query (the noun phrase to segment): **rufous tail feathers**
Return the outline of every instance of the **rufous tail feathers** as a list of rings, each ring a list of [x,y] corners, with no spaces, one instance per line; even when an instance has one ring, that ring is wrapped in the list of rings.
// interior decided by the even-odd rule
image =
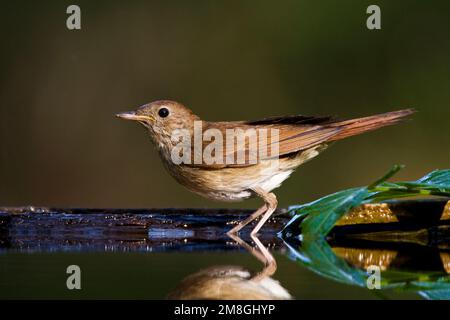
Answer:
[[[331,137],[330,141],[334,141],[339,140],[366,132],[374,130],[386,126],[393,125],[405,120],[405,118],[416,111],[413,109],[405,109],[401,110],[366,117],[342,121],[334,123],[330,126],[335,126],[342,129],[339,133]]]

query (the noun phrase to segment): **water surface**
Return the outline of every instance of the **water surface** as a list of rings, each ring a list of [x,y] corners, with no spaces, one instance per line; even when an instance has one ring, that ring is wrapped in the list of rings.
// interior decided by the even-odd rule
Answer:
[[[242,294],[249,298],[266,297],[284,299],[415,299],[446,297],[450,259],[448,246],[440,244],[435,245],[410,242],[383,242],[370,240],[332,239],[325,241],[300,241],[298,237],[283,239],[276,235],[288,218],[282,214],[271,220],[255,240],[246,231],[233,239],[224,234],[236,221],[246,216],[248,211],[219,210],[214,212],[191,209],[175,210],[93,210],[79,209],[65,210],[34,208],[22,208],[15,211],[3,211],[0,217],[0,298],[5,299],[164,299],[168,297],[185,298],[203,298],[218,294],[240,298]],[[383,283],[383,290],[370,290],[366,287],[367,269],[369,265],[380,266]],[[69,265],[78,265],[81,269],[81,290],[68,290],[66,286],[67,275],[66,270]],[[224,289],[219,293],[211,289],[219,286]]]

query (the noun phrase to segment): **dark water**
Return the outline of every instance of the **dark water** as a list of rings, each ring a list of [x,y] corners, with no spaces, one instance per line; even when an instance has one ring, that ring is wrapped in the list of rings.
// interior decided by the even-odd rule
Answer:
[[[64,210],[26,208],[13,212],[4,210],[0,217],[0,298],[4,299],[107,298],[134,299],[195,298],[236,298],[349,299],[402,299],[449,298],[450,247],[445,243],[418,242],[416,237],[403,241],[387,242],[370,240],[332,239],[325,241],[316,240],[282,239],[275,234],[288,219],[282,215],[270,221],[259,238],[251,238],[246,232],[233,239],[224,234],[231,224],[249,213],[243,210],[240,215],[224,210],[217,212],[194,210]],[[78,265],[81,271],[81,290],[69,290],[65,284],[69,275],[66,271],[69,265]],[[381,271],[381,290],[367,288],[368,266],[378,266]],[[443,226],[439,229],[445,233],[447,227]]]

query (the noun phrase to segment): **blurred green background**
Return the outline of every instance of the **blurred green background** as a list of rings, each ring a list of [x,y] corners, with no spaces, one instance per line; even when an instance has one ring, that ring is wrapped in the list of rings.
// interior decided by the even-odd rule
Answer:
[[[176,183],[164,170],[148,138],[140,126],[113,118],[115,113],[133,109],[151,100],[172,99],[184,103],[206,120],[241,120],[288,114],[333,115],[347,119],[411,106],[420,110],[410,122],[339,142],[317,158],[301,167],[277,192],[281,206],[307,201],[343,188],[368,184],[381,175],[393,164],[402,163],[408,166],[397,179],[416,179],[434,168],[449,168],[450,64],[450,1],[394,1],[248,1],[81,1],[76,1],[82,11],[82,30],[72,32],[66,28],[66,8],[74,1],[2,1],[0,10],[0,206],[30,205],[95,207],[256,207],[260,202],[253,200],[237,204],[215,203],[190,193]],[[382,30],[371,31],[366,28],[366,7],[377,3],[382,9]]]

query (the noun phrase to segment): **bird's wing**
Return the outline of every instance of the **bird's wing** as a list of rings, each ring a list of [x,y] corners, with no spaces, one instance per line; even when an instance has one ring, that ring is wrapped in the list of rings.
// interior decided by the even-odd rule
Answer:
[[[317,117],[301,116],[275,117],[253,121],[227,122],[205,122],[205,130],[211,129],[221,133],[222,139],[219,144],[223,146],[215,158],[218,162],[207,164],[208,163],[194,164],[196,166],[213,169],[228,167],[240,167],[254,165],[260,161],[276,157],[282,157],[308,149],[318,145],[339,140],[383,127],[397,124],[416,111],[413,109],[405,109],[371,116],[342,121],[335,120],[330,117]],[[242,130],[246,133],[243,143],[239,144],[235,139],[227,139],[227,130],[236,133],[236,129]],[[211,150],[212,139],[204,141],[200,152]],[[226,144],[231,142],[232,149]],[[257,146],[252,142],[256,141]]]
[[[203,130],[204,138],[208,137],[208,130],[214,138],[204,139],[201,149],[192,147],[192,160],[196,152],[203,156],[203,163],[194,163],[189,166],[216,169],[227,167],[241,167],[254,165],[261,161],[294,153],[322,144],[341,131],[340,127],[331,127],[327,125],[330,121],[331,117],[320,118],[301,116],[293,116],[289,117],[277,117],[254,121],[242,122],[205,122]],[[204,162],[206,155],[212,155],[215,162]],[[215,140],[214,132],[220,133],[222,141]],[[221,150],[215,150],[211,153],[215,146],[221,146]]]
[[[322,126],[318,125],[307,128],[303,128],[300,126],[291,126],[287,127],[279,128],[279,155],[282,156],[314,147],[327,141],[340,132],[342,128],[336,127],[332,127]]]

